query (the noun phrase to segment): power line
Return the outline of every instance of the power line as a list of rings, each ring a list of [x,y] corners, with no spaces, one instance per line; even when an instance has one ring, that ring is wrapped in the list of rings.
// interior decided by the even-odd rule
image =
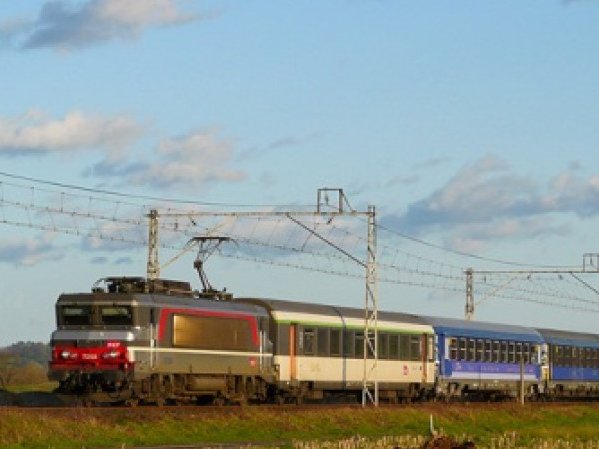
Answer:
[[[0,175],[12,179],[17,179],[34,183],[75,190],[124,198],[128,198],[167,203],[192,205],[203,206],[228,207],[262,207],[266,208],[273,207],[288,207],[292,205],[263,204],[239,204],[220,202],[211,202],[164,197],[153,196],[120,192],[104,189],[87,187],[71,184],[45,180],[36,178],[13,174],[8,172],[0,171]],[[306,205],[295,205],[295,207],[310,207]]]
[[[159,224],[159,228],[172,237],[161,241],[160,248],[179,251],[184,245],[177,243],[182,237],[197,237],[199,228],[207,235],[226,235],[240,244],[235,253],[221,255],[247,261],[346,277],[363,279],[363,273],[358,273],[355,267],[343,269],[342,265],[348,263],[348,254],[358,261],[358,253],[326,251],[326,245],[316,245],[317,239],[312,239],[310,229],[319,229],[325,239],[338,248],[362,248],[366,240],[332,212],[314,216],[311,224],[294,228],[285,224],[288,219],[285,212],[231,212],[183,210],[168,207],[174,217]],[[30,183],[40,183],[51,188],[0,181],[0,223],[27,228],[142,246],[148,245],[147,237],[130,236],[135,230],[142,236],[141,228],[147,225],[145,215],[150,206],[111,198],[150,199],[154,201],[170,201],[166,198],[126,194],[59,183],[0,172],[0,176]],[[523,267],[538,267],[534,265],[483,257],[449,249],[408,235],[378,224],[378,228],[416,245],[416,251],[408,251],[401,245],[392,245],[389,239],[379,246],[379,280],[383,283],[419,287],[443,291],[464,292],[465,278],[463,268],[426,255],[421,249],[427,248],[484,261]],[[596,300],[575,293],[572,288],[564,289],[562,284],[548,285],[547,280],[535,279],[535,285],[523,285],[517,282],[492,296],[501,299],[523,301],[565,308],[583,309],[578,303],[588,307],[596,304]],[[225,206],[221,203],[202,203],[175,199],[174,203],[201,206]],[[488,290],[501,286],[501,282],[494,282],[489,274],[487,285],[477,287]],[[12,210],[20,210],[26,217],[17,219],[5,215]],[[52,189],[58,188],[84,192],[88,195]],[[126,228],[113,228],[111,224],[123,224]],[[198,224],[197,216],[202,218],[202,226]],[[66,222],[61,217],[67,218],[73,222]],[[226,207],[236,206],[228,203]]]

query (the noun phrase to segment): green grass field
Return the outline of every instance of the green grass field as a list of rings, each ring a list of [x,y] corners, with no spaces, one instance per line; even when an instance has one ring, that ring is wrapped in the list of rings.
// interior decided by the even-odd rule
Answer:
[[[247,408],[232,407],[209,413],[185,407],[171,408],[142,407],[134,409],[88,409],[80,408],[51,410],[0,408],[0,447],[9,449],[18,448],[100,448],[175,444],[184,445],[214,443],[250,442],[308,449],[320,447],[369,448],[415,447],[419,445],[428,434],[429,416],[433,414],[436,427],[442,429],[443,433],[461,440],[471,438],[479,448],[507,449],[530,447],[548,449],[599,449],[599,405],[501,405],[452,405],[430,404],[410,407],[372,409],[346,408],[327,410],[303,410]]]

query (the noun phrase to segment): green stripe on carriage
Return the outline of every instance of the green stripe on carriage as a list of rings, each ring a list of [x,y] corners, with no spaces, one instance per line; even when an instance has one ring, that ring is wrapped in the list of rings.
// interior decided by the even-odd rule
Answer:
[[[282,324],[298,324],[304,326],[334,328],[354,330],[363,330],[365,326],[361,325],[346,324],[346,325],[335,323],[329,323],[317,321],[301,320],[274,320],[277,325]],[[422,334],[433,335],[434,333],[432,330],[428,329],[419,330],[390,327],[377,325],[377,330],[386,332],[407,334],[422,335]]]

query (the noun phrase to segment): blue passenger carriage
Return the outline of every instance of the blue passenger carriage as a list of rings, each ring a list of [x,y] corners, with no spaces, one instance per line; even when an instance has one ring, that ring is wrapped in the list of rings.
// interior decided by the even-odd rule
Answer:
[[[434,327],[436,338],[438,368],[436,390],[438,397],[446,399],[454,398],[473,399],[499,399],[516,397],[521,389],[521,378],[524,382],[525,394],[529,397],[535,397],[542,393],[541,371],[541,362],[542,336],[535,330],[526,327],[440,318],[426,317],[425,320]]]
[[[547,355],[544,376],[546,383],[547,394],[549,398],[568,397],[578,397],[582,398],[593,397],[599,397],[599,335],[550,329],[537,329],[546,342],[545,350]]]

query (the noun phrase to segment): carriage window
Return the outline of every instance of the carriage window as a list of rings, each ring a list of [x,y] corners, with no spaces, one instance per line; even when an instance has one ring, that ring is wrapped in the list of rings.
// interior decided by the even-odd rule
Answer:
[[[590,348],[584,348],[583,351],[583,366],[586,368],[590,367]]]
[[[400,337],[400,360],[409,360],[410,356],[410,339],[409,335],[401,334]]]
[[[355,357],[358,358],[364,358],[364,333],[361,331],[356,331],[355,334]]]
[[[516,354],[515,343],[513,342],[508,342],[508,363],[515,363],[516,359]]]
[[[452,360],[458,360],[458,342],[457,338],[449,338],[448,345],[448,351],[449,359]]]
[[[555,345],[553,348],[554,351],[553,364],[557,366],[564,366],[563,361],[563,348],[560,346]]]
[[[501,361],[501,351],[500,342],[494,339],[493,344],[493,356],[492,361],[498,363]]]
[[[492,349],[492,342],[489,340],[485,340],[485,361],[490,362],[494,361],[493,360]]]
[[[130,306],[104,306],[100,308],[101,320],[102,325],[131,325],[133,320],[132,317],[132,310]]]
[[[584,367],[586,368],[590,368],[592,367],[591,362],[594,359],[591,357],[591,353],[592,349],[590,348],[585,348],[585,358]]]
[[[459,347],[458,356],[458,360],[462,361],[467,359],[467,339],[463,338],[459,338],[458,341]]]
[[[328,356],[329,344],[329,329],[325,328],[317,328],[317,356]]]
[[[476,361],[481,361],[481,362],[485,360],[484,355],[484,341],[480,339],[476,339]]]
[[[411,337],[410,335],[410,356],[409,360],[416,361],[421,360],[421,341],[420,336],[416,335],[412,335]]]
[[[91,306],[61,306],[61,325],[90,325],[92,316],[91,311]]]
[[[304,352],[303,350],[304,355],[315,355],[315,338],[316,334],[315,329],[311,328],[304,328],[303,333],[303,340],[304,346],[303,344]]]
[[[529,345],[529,347],[530,352],[529,357],[529,363],[534,364],[539,364],[538,355],[539,346],[537,345],[532,345],[533,344]]]
[[[333,356],[337,356],[341,355],[341,347],[340,345],[341,333],[340,329],[331,329],[330,332],[330,355]]]
[[[523,350],[522,343],[520,342],[516,343],[515,342],[515,347],[514,362],[519,363],[522,361],[523,363],[524,361],[522,356],[523,354]]]
[[[394,334],[390,334],[392,335],[389,335],[389,358],[393,360],[397,360],[399,357],[399,344],[398,342],[399,336]]]
[[[507,341],[501,341],[501,363],[508,363],[509,360],[508,343]]]
[[[354,356],[354,332],[349,330],[344,330],[343,335],[343,353],[345,357],[350,357],[350,358]]]
[[[383,359],[387,359],[389,358],[388,349],[388,341],[389,337],[388,334],[384,333],[378,333],[378,358]]]
[[[475,340],[473,339],[468,339],[467,354],[467,360],[470,361],[474,361],[476,356],[475,351],[476,350],[475,345]]]

